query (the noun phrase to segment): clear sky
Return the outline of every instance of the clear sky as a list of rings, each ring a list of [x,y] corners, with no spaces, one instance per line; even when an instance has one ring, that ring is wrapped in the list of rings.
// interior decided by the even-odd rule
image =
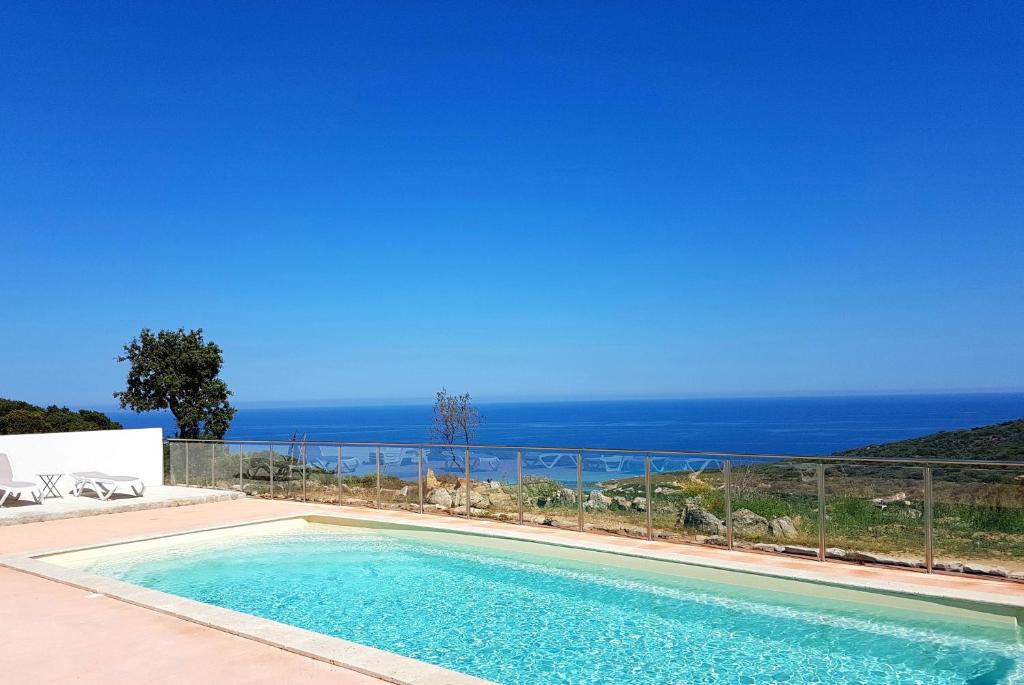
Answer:
[[[200,327],[225,349],[225,376],[239,403],[378,399],[427,401],[440,385],[488,400],[506,399],[1024,389],[1024,3],[687,3],[543,2],[534,3],[81,3],[5,2],[0,15],[0,395],[44,403],[109,406],[125,375],[113,357],[140,328]]]

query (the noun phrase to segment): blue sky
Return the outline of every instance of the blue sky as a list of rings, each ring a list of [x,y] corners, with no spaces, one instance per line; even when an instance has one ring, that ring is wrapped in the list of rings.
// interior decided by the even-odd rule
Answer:
[[[201,327],[226,350],[225,376],[240,403],[428,399],[441,384],[485,400],[1024,389],[1024,3],[324,3],[5,3],[0,12],[0,224],[3,302],[0,335],[0,394],[45,403],[109,406],[125,375],[113,357],[140,328]]]

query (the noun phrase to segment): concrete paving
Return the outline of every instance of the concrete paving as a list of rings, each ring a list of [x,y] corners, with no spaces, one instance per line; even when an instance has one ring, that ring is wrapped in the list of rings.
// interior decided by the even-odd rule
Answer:
[[[60,481],[62,498],[53,497],[44,499],[41,504],[37,504],[30,498],[13,501],[9,499],[0,510],[0,526],[131,511],[199,504],[242,498],[241,493],[219,490],[174,486],[157,486],[147,487],[142,498],[129,494],[114,493],[107,501],[101,500],[89,490],[77,497],[65,492],[70,485],[70,480],[66,478]]]

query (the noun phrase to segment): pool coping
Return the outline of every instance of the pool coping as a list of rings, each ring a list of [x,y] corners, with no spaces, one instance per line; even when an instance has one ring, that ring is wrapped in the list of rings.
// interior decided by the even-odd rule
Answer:
[[[982,605],[997,614],[1015,616],[1018,626],[1024,625],[1024,597],[959,588],[925,587],[881,579],[838,579],[824,571],[809,569],[774,569],[735,559],[714,560],[686,554],[684,550],[663,551],[643,548],[644,542],[629,550],[595,539],[579,540],[557,534],[563,531],[544,531],[553,538],[530,535],[532,528],[507,530],[471,520],[442,519],[447,525],[404,521],[374,512],[327,513],[313,508],[281,515],[155,534],[146,534],[82,545],[73,545],[0,555],[0,567],[5,567],[152,610],[401,685],[487,685],[490,681],[401,655],[270,620],[47,562],[45,557],[135,543],[300,519],[313,523],[354,521],[382,524],[386,527],[422,530],[496,538],[645,559],[858,590],[864,590],[959,605]]]

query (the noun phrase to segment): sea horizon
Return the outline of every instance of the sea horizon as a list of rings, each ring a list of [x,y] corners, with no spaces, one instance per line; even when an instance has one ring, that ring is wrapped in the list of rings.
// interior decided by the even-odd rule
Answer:
[[[478,444],[712,451],[806,455],[828,454],[850,448],[1024,418],[1024,392],[996,393],[955,393],[641,399],[486,402],[478,404],[483,419],[473,442]],[[290,405],[272,406],[241,405],[226,438],[285,440],[296,438],[358,442],[430,442],[431,404]],[[141,414],[116,409],[106,413],[127,428],[159,427],[167,438],[175,434],[173,418],[166,411]]]

